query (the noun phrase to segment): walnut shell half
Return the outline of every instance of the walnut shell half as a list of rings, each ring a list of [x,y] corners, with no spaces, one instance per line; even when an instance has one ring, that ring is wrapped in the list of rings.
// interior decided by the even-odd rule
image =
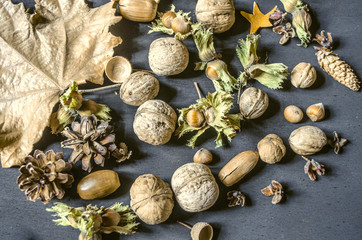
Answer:
[[[171,214],[174,206],[173,195],[172,191],[168,183],[165,182],[157,176],[152,174],[145,174],[138,177],[133,184],[130,190],[131,201],[130,204],[133,210],[141,220],[148,224],[152,225],[161,223],[167,220]]]
[[[182,208],[186,211],[191,212],[198,212],[206,210],[213,206],[218,198],[219,194],[219,188],[210,170],[206,165],[198,163],[188,163],[178,168],[174,173],[171,180],[171,185],[173,190],[175,194],[176,199],[180,206]]]
[[[327,143],[327,139],[326,135],[322,130],[317,127],[311,126],[304,126],[297,129],[292,132],[289,138],[289,142],[290,146],[294,152],[300,155],[312,155],[320,151]]]

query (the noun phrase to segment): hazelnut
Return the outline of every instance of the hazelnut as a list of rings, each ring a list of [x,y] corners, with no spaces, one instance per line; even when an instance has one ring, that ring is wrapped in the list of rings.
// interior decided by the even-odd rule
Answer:
[[[204,115],[200,110],[196,109],[192,109],[187,113],[186,118],[186,120],[189,125],[193,127],[199,127],[204,123],[205,119]]]
[[[174,32],[175,33],[186,34],[190,32],[191,30],[191,26],[185,17],[181,16],[177,16],[179,17],[174,18],[171,23],[171,27]]]
[[[304,115],[301,109],[298,107],[294,105],[288,105],[284,110],[284,116],[286,120],[292,123],[298,123],[302,120]]]
[[[176,13],[172,11],[169,11],[165,13],[162,17],[162,24],[167,28],[171,28],[171,24],[172,20],[176,18]]]
[[[283,145],[283,141],[278,135],[274,134],[269,134],[263,138],[257,145],[258,150],[259,154],[261,160],[267,163],[272,164],[279,162],[285,155],[286,153],[286,148],[284,144]]]
[[[325,111],[323,103],[316,103],[318,104],[314,104],[308,107],[306,111],[307,116],[314,122],[319,121],[323,119],[325,115]]]
[[[291,84],[297,88],[307,88],[313,85],[316,80],[316,71],[314,67],[309,63],[301,62],[303,63],[300,63],[295,67],[291,73]]]
[[[202,148],[201,149],[197,151],[193,158],[193,161],[196,163],[208,164],[208,163],[212,162],[213,158],[212,154],[209,150]]]

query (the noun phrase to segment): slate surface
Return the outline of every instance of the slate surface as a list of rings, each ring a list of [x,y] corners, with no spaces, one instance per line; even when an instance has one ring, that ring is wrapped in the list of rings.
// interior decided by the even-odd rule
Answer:
[[[229,240],[234,239],[328,239],[344,239],[353,240],[362,239],[361,175],[362,169],[361,157],[362,153],[361,123],[362,117],[361,92],[353,92],[335,81],[320,69],[312,47],[305,49],[295,45],[300,42],[296,39],[285,46],[278,45],[279,37],[269,29],[262,29],[259,47],[259,54],[264,57],[268,53],[270,63],[283,62],[291,69],[299,62],[309,62],[317,68],[318,80],[310,89],[295,89],[288,81],[283,90],[274,91],[267,89],[256,82],[249,83],[267,92],[270,98],[270,106],[262,118],[244,123],[242,131],[228,145],[214,150],[214,132],[210,131],[198,141],[198,147],[193,150],[185,146],[186,138],[179,140],[175,137],[166,145],[155,147],[139,141],[133,132],[132,123],[136,108],[124,104],[112,89],[84,97],[109,105],[112,109],[113,122],[116,126],[118,138],[126,141],[134,153],[132,160],[119,165],[107,164],[106,168],[112,168],[119,173],[122,185],[117,192],[103,200],[89,201],[82,200],[76,195],[75,184],[62,201],[74,206],[85,205],[89,203],[108,206],[117,201],[129,203],[129,189],[136,176],[147,173],[154,173],[169,182],[174,171],[180,166],[191,161],[194,154],[200,146],[211,149],[216,159],[210,167],[215,176],[225,163],[238,153],[247,150],[256,150],[257,142],[267,134],[275,133],[281,136],[286,144],[291,131],[301,126],[308,125],[318,126],[330,136],[335,129],[351,141],[341,155],[336,155],[330,150],[324,150],[313,158],[326,165],[327,174],[313,183],[303,172],[304,160],[292,153],[288,146],[286,156],[280,164],[268,165],[260,161],[252,172],[238,184],[230,188],[226,188],[218,181],[221,190],[219,200],[210,210],[199,213],[186,213],[176,204],[173,213],[168,221],[156,226],[142,224],[137,234],[132,236],[104,235],[104,239],[166,239],[171,240],[190,239],[189,230],[175,223],[176,219],[192,225],[202,220],[211,223],[215,231],[215,239]],[[19,191],[16,181],[19,172],[15,169],[0,169],[0,239],[5,240],[45,240],[78,239],[78,231],[69,227],[55,226],[50,213],[44,210],[52,204],[44,205],[40,202],[34,203],[26,200],[23,192]],[[337,44],[337,53],[345,60],[352,65],[358,74],[362,74],[361,20],[361,0],[340,0],[314,1],[308,0],[313,16],[313,33],[324,29],[333,33]],[[159,77],[161,88],[158,98],[166,101],[176,109],[193,104],[197,96],[192,83],[198,81],[204,94],[214,90],[211,82],[200,72],[194,72],[192,63],[198,60],[196,49],[191,39],[187,39],[185,43],[190,51],[190,65],[184,73],[174,77]],[[153,40],[165,36],[161,34],[146,35],[149,24],[131,22],[124,20],[110,29],[113,33],[123,38],[124,43],[115,49],[115,54],[129,58],[134,68],[149,69],[147,58],[148,47]],[[230,72],[235,76],[242,68],[236,57],[234,49],[238,39],[245,37],[249,30],[249,24],[239,14],[240,10],[252,11],[252,1],[236,0],[236,24],[226,33],[215,36],[215,44],[218,52],[223,53],[223,58],[229,65]],[[288,123],[283,117],[283,109],[290,104],[298,105],[305,110],[309,105],[323,101],[327,110],[327,117],[323,122],[314,123],[307,119],[296,125]],[[272,179],[280,181],[288,191],[285,203],[275,206],[271,204],[271,199],[262,195],[259,190],[268,185]],[[239,189],[248,196],[248,203],[246,207],[227,208],[226,192],[233,189]],[[42,139],[35,147],[44,150],[52,149],[60,151],[60,138],[51,135],[48,128]],[[266,13],[276,5],[283,7],[278,0],[258,0],[262,12]],[[174,2],[177,8],[193,11],[197,1],[180,0]],[[74,171],[77,183],[84,175],[78,164]],[[172,0],[162,0],[158,10],[167,10]],[[26,0],[25,6],[32,9],[35,2]],[[95,7],[105,3],[104,0],[90,3]],[[71,151],[64,150],[67,157]],[[236,105],[232,112],[239,111]]]

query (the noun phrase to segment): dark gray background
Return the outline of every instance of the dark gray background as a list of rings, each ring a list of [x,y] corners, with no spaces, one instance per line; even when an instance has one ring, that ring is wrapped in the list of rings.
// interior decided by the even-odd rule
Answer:
[[[108,162],[105,166],[118,172],[122,183],[121,187],[112,195],[103,200],[83,201],[76,193],[76,184],[85,174],[78,163],[75,167],[74,172],[76,180],[72,190],[68,192],[62,201],[73,206],[81,206],[89,203],[108,206],[119,200],[129,205],[129,189],[136,176],[147,173],[154,173],[169,183],[173,172],[180,166],[192,161],[192,157],[200,146],[210,149],[214,154],[215,160],[210,167],[215,176],[225,163],[240,151],[255,150],[259,140],[269,133],[275,133],[282,137],[288,149],[285,158],[277,165],[268,165],[260,161],[252,172],[239,183],[228,189],[218,181],[220,188],[220,196],[216,204],[207,211],[199,213],[186,213],[176,204],[171,217],[163,224],[152,226],[142,223],[137,234],[132,236],[104,235],[104,239],[190,239],[189,230],[174,222],[178,219],[191,225],[202,220],[211,223],[215,231],[215,239],[231,240],[238,239],[362,239],[361,174],[362,168],[361,157],[362,153],[361,122],[362,115],[361,92],[355,93],[335,81],[320,69],[312,47],[305,48],[295,46],[300,41],[295,39],[285,46],[280,46],[278,42],[280,38],[269,29],[262,29],[258,53],[263,57],[268,53],[270,63],[283,62],[292,70],[296,64],[302,61],[309,62],[317,68],[318,80],[310,89],[296,89],[287,81],[283,90],[270,90],[253,81],[249,83],[268,93],[271,101],[267,111],[260,119],[244,122],[242,131],[231,142],[222,148],[214,149],[215,133],[211,130],[198,141],[198,147],[194,149],[185,146],[186,138],[179,140],[175,137],[165,146],[152,146],[138,140],[133,132],[132,123],[136,108],[124,104],[112,89],[84,97],[109,105],[112,109],[113,123],[116,127],[118,140],[124,140],[134,152],[132,159],[119,165]],[[19,190],[16,181],[19,172],[15,169],[0,169],[0,220],[0,239],[13,240],[77,239],[79,232],[71,227],[55,226],[50,213],[46,212],[44,208],[51,207],[51,203],[45,206],[40,202],[34,203],[26,200],[24,193]],[[362,74],[362,47],[360,46],[362,17],[360,0],[308,0],[313,17],[312,33],[325,29],[333,33],[337,47],[336,53],[353,66],[358,74]],[[335,129],[351,141],[342,154],[336,155],[327,148],[312,158],[326,165],[327,174],[313,183],[303,172],[304,160],[292,153],[287,143],[288,136],[294,129],[305,125],[318,126],[330,136]],[[215,91],[211,82],[205,77],[203,72],[193,72],[193,62],[198,60],[196,49],[191,38],[184,41],[190,52],[190,64],[186,71],[176,77],[158,77],[161,83],[159,98],[167,102],[176,109],[188,106],[198,98],[192,82],[197,81],[204,93]],[[155,33],[147,36],[149,23],[137,23],[124,20],[111,28],[112,33],[123,38],[123,44],[115,48],[115,54],[129,58],[134,68],[149,69],[147,58],[148,48],[152,41],[165,35]],[[249,23],[241,17],[239,10],[252,11],[253,1],[235,0],[236,21],[232,29],[225,33],[215,36],[215,44],[218,52],[223,53],[223,58],[229,65],[230,72],[236,76],[242,68],[236,57],[235,48],[238,38],[244,38],[249,30]],[[326,119],[322,122],[314,123],[307,119],[296,125],[287,122],[283,117],[283,109],[290,104],[299,105],[304,111],[309,105],[323,101],[327,111]],[[259,190],[268,185],[272,179],[280,181],[286,189],[287,197],[285,202],[275,206],[271,204],[271,199],[261,194]],[[233,189],[242,190],[248,197],[248,203],[246,207],[227,208],[226,192]],[[34,147],[43,150],[53,149],[59,151],[61,137],[51,135],[48,128],[42,140]],[[276,5],[282,8],[282,4],[276,0],[258,0],[262,12],[266,13]],[[186,0],[174,1],[175,6],[189,12],[194,10],[196,1]],[[159,11],[166,11],[172,2],[171,0],[161,0]],[[89,3],[95,7],[107,2],[103,0]],[[26,7],[33,8],[33,1],[25,0]],[[64,149],[66,157],[72,152]],[[232,112],[237,112],[239,107],[235,106]],[[111,84],[107,79],[105,84]]]

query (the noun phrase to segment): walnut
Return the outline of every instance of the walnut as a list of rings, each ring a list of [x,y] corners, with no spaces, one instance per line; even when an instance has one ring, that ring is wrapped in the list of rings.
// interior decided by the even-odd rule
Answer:
[[[189,61],[189,53],[185,45],[180,41],[174,38],[170,37],[160,38],[152,42],[149,51],[148,58],[150,67],[154,73],[160,76],[165,76],[176,75],[184,71],[188,65]]]
[[[206,210],[213,206],[217,199],[219,195],[219,188],[210,170],[206,165],[198,163],[188,163],[178,168],[174,173],[171,180],[171,185],[176,197],[177,202],[179,203],[180,207],[189,212],[198,212]]]
[[[142,104],[137,110],[133,124],[133,128],[135,133],[141,141],[143,141],[153,145],[161,145],[167,143],[171,138],[173,132],[174,132],[176,124],[177,116],[173,108],[163,101],[161,100],[149,100]]]
[[[230,29],[233,25],[235,21],[235,10],[233,0],[198,0],[196,6],[195,12],[198,22],[204,24],[208,28],[212,28],[214,33],[221,33],[226,31]]]
[[[247,119],[255,119],[259,117],[265,112],[268,107],[269,103],[269,98],[267,94],[261,90],[253,87],[249,87],[244,91],[240,97],[239,102],[239,106],[241,114]]]
[[[300,155],[311,155],[316,153],[320,151],[327,143],[327,138],[325,133],[320,129],[316,127],[312,126],[304,126],[297,129],[292,132],[289,138],[289,143],[291,147],[294,152]]]
[[[120,97],[126,104],[134,106],[139,106],[145,102],[154,98],[158,95],[159,89],[159,81],[151,74],[147,72],[143,71],[137,71],[139,72],[132,73],[125,81],[122,85],[120,89]]]
[[[269,134],[266,136],[260,141],[259,142],[257,146],[259,153],[260,159],[265,162],[271,164],[277,163],[278,162],[285,156],[286,152],[286,148],[284,144],[283,145],[283,141],[278,135],[274,134]]]
[[[294,87],[299,88],[307,88],[313,85],[316,80],[316,71],[314,67],[309,63],[301,62],[292,70],[291,75],[291,82]]]
[[[148,224],[152,225],[161,223],[167,220],[171,214],[174,206],[173,195],[172,191],[168,183],[165,182],[157,176],[152,174],[145,174],[138,177],[133,184],[130,190],[131,201],[130,204],[133,210],[141,220]]]

